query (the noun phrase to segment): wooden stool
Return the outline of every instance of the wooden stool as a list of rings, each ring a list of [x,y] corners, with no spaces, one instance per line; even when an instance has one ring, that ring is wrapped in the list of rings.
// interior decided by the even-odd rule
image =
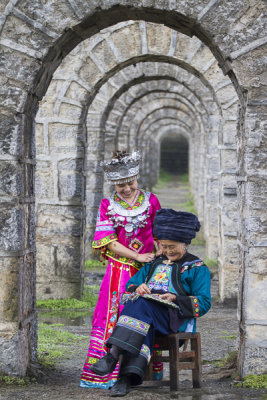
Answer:
[[[179,384],[179,370],[192,370],[192,379],[194,388],[199,388],[201,385],[201,348],[200,333],[189,333],[185,332],[179,333],[175,334],[171,334],[167,336],[156,336],[155,343],[159,346],[155,350],[168,350],[170,355],[166,356],[162,355],[160,356],[152,355],[150,362],[148,366],[145,380],[152,381],[153,367],[153,362],[169,362],[170,376],[170,381],[153,381],[154,385],[165,385],[167,382],[170,386],[170,390],[173,391],[178,390]],[[182,348],[179,350],[179,341],[185,341]],[[191,349],[187,350],[189,340]]]

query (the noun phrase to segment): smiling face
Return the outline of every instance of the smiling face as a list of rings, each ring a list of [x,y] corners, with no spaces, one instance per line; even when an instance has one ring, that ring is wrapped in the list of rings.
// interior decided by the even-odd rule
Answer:
[[[136,179],[133,180],[133,181],[121,184],[117,184],[115,185],[115,189],[117,193],[128,201],[133,201],[133,200],[137,193],[137,190],[138,184]]]
[[[187,250],[187,245],[184,243],[179,242],[170,240],[160,240],[160,241],[162,248],[163,254],[167,256],[167,258],[171,261],[176,261],[182,258],[185,254]]]

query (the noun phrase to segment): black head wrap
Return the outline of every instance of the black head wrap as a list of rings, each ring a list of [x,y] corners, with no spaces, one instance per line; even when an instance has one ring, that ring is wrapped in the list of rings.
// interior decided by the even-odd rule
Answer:
[[[154,225],[153,232],[154,236],[158,239],[169,240],[190,244],[192,239],[196,237],[196,232],[199,231],[200,227],[201,226],[197,217],[193,214],[188,212],[180,211],[176,211],[172,209],[164,209],[164,208],[157,211],[154,221]]]

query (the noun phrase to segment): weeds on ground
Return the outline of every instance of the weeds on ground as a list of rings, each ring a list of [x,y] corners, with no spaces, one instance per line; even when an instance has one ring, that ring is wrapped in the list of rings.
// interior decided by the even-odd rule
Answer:
[[[230,340],[234,340],[238,337],[234,334],[230,334],[226,331],[221,332],[223,333],[223,336],[220,336],[220,338]]]
[[[85,338],[81,336],[73,334],[63,329],[59,329],[65,325],[61,324],[49,324],[40,323],[38,326],[38,348],[37,352],[38,356],[38,361],[44,366],[49,368],[53,368],[57,360],[61,358],[69,352],[69,345],[73,343],[81,340],[85,340]]]
[[[15,376],[4,375],[0,375],[0,387],[3,386],[7,385],[10,386],[27,386],[31,384],[36,382],[36,380],[34,378],[24,377],[23,378]]]
[[[232,368],[236,367],[237,361],[237,351],[233,351],[229,353],[225,358],[215,362],[214,365],[220,368]]]
[[[264,375],[249,375],[243,378],[245,379],[241,380],[243,381],[233,385],[235,387],[239,387],[255,389],[267,389],[267,374],[262,374]]]
[[[55,311],[58,310],[68,310],[66,309],[78,310],[91,308],[96,305],[96,304],[98,297],[93,291],[91,288],[87,287],[86,286],[83,296],[81,300],[75,299],[76,298],[59,299],[37,300],[37,308],[42,309],[46,309]]]

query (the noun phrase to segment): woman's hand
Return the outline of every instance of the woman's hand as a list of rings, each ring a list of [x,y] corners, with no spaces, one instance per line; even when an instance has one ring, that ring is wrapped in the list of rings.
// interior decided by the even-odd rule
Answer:
[[[152,253],[146,253],[142,254],[137,254],[136,259],[135,257],[136,261],[143,263],[147,262],[151,262],[155,257],[156,256]]]
[[[143,295],[144,294],[151,294],[151,292],[147,285],[144,283],[140,285],[136,288],[135,292],[136,291],[139,294]]]
[[[166,293],[159,296],[162,299],[166,300],[170,302],[174,302],[176,299],[176,295],[170,293]]]

